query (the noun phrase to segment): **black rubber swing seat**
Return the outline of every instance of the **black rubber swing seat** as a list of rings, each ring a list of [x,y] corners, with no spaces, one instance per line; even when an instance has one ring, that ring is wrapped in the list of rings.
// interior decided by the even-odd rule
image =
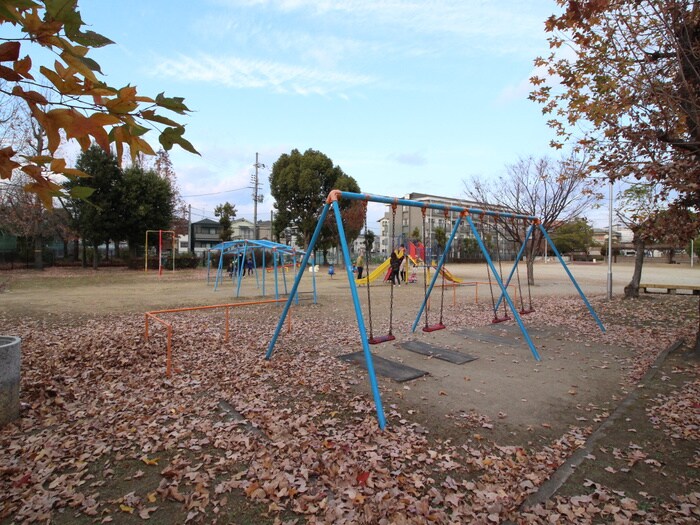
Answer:
[[[446,328],[446,326],[442,323],[438,323],[432,325],[426,326],[425,325],[422,329],[423,332],[431,332],[441,330]]]
[[[492,319],[492,324],[495,324],[508,321],[512,319],[507,315],[503,317],[497,317],[497,316]]]
[[[369,338],[368,341],[369,344],[378,344],[395,340],[396,339],[394,335],[390,334],[387,335]]]

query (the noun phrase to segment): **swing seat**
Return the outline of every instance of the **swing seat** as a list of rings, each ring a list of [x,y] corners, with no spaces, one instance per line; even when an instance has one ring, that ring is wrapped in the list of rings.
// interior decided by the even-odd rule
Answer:
[[[495,316],[492,320],[492,324],[495,324],[508,321],[512,319],[508,316],[506,315],[503,317],[499,317]]]
[[[394,335],[390,334],[387,334],[389,335],[373,337],[368,339],[368,343],[373,345],[395,340],[396,339]]]
[[[522,315],[526,315],[535,312],[535,310],[534,308],[531,308],[527,309],[522,309],[518,312]]]
[[[438,323],[432,325],[424,326],[422,329],[423,332],[431,332],[441,330],[446,328],[446,326],[442,323]]]

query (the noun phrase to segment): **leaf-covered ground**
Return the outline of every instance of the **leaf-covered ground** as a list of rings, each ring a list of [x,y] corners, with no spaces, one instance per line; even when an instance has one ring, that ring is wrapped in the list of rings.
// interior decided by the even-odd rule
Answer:
[[[327,350],[329,339],[338,344],[357,340],[357,329],[340,310],[332,316],[315,306],[297,309],[291,333],[282,333],[278,349],[272,361],[262,359],[280,310],[267,304],[236,313],[233,338],[224,342],[222,313],[172,314],[176,375],[164,377],[165,333],[157,327],[145,342],[142,311],[111,317],[35,319],[0,313],[0,325],[22,337],[22,417],[0,430],[0,523],[238,523],[349,523],[386,524],[431,523],[614,523],[696,523],[700,518],[697,442],[700,436],[697,365],[677,358],[659,373],[652,392],[584,465],[593,465],[584,479],[572,479],[552,501],[522,510],[521,505],[596,429],[591,421],[540,444],[504,445],[484,436],[482,416],[475,414],[447,437],[416,421],[405,407],[387,406],[388,430],[378,431],[372,399],[357,390],[358,370],[342,363]],[[609,333],[595,336],[601,344],[617,344],[633,349],[634,357],[625,359],[625,386],[631,390],[665,347],[680,337],[690,340],[697,325],[697,298],[656,297],[632,301],[595,302]],[[592,331],[589,317],[576,298],[541,299],[533,323],[562,325],[571,337]],[[481,307],[447,308],[447,322],[489,322]],[[661,450],[651,449],[657,435],[667,442]],[[655,489],[657,476],[665,479],[662,493]],[[658,457],[676,449],[677,456]]]

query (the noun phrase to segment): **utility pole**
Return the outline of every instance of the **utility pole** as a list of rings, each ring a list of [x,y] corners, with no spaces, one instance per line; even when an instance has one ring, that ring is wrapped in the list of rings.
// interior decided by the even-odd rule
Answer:
[[[191,208],[192,210],[191,204],[188,204],[188,241],[189,253],[194,253],[194,241],[192,227],[192,215]]]
[[[256,151],[256,160],[254,165],[255,169],[255,173],[251,178],[251,182],[253,190],[254,212],[253,222],[254,226],[254,239],[258,239],[257,209],[257,204],[263,200],[263,195],[259,194],[260,185],[259,183],[258,172],[259,168],[264,168],[266,165],[259,163],[258,157],[258,153]]]

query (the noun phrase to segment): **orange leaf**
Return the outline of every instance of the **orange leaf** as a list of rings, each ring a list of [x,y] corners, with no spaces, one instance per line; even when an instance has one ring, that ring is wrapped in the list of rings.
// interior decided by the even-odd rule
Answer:
[[[18,60],[14,62],[13,67],[16,73],[27,79],[33,80],[35,78],[31,75],[30,71],[32,64],[31,57],[27,56],[22,59]]]
[[[20,43],[16,41],[11,41],[0,44],[0,62],[10,61],[14,61],[18,60],[19,56],[20,47]]]
[[[12,175],[14,169],[19,167],[21,165],[17,162],[12,160],[12,157],[16,154],[12,147],[9,146],[4,148],[0,149],[0,179],[10,179]]]

